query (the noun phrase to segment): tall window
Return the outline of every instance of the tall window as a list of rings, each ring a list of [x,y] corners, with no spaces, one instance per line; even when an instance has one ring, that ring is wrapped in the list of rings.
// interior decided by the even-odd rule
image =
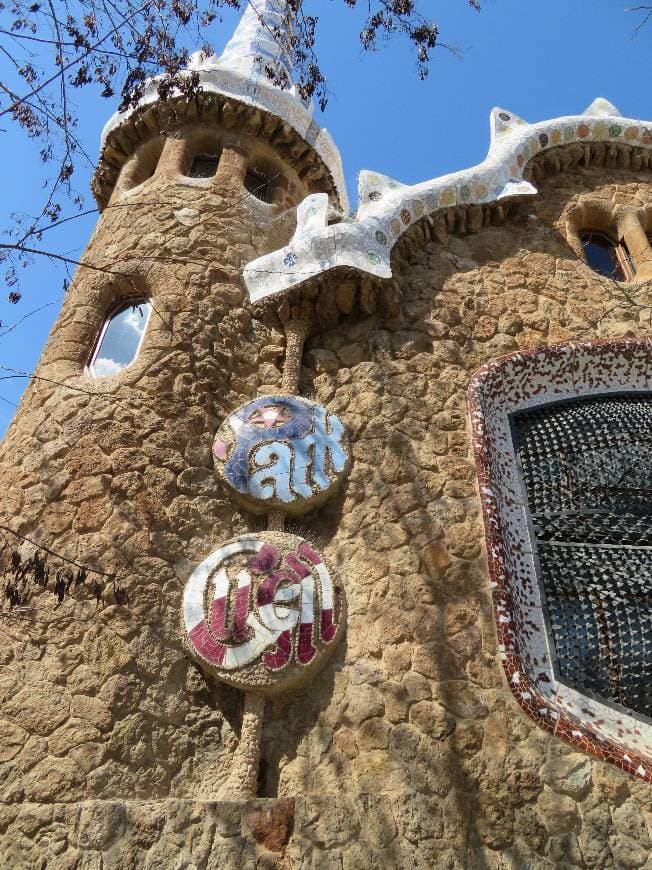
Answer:
[[[624,241],[615,242],[606,234],[594,231],[584,231],[580,235],[586,262],[598,274],[621,281],[628,280],[634,276],[635,270],[630,256]]]
[[[583,693],[613,702],[644,716],[652,716],[652,395],[631,393],[587,398],[546,405],[512,415],[512,427],[529,509],[540,583],[545,593],[551,639],[556,655],[559,678]]]
[[[151,304],[145,300],[126,302],[111,313],[104,323],[93,351],[88,366],[89,372],[95,377],[104,377],[118,373],[131,364],[137,357],[145,332],[151,310]]]

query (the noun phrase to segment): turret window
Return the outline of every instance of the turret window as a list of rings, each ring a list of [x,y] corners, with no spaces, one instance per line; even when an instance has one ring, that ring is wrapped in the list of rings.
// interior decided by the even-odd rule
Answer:
[[[88,369],[91,375],[98,378],[116,374],[129,366],[136,358],[140,349],[151,311],[151,304],[144,299],[123,304],[112,312],[106,320],[100,332],[88,365]]]
[[[624,241],[616,242],[605,233],[593,231],[584,231],[580,235],[585,259],[588,265],[598,274],[620,281],[628,280],[632,278],[635,272],[629,252]]]
[[[200,153],[193,158],[188,176],[194,178],[211,178],[216,174],[220,159],[219,153]]]
[[[272,199],[272,186],[271,179],[260,170],[250,167],[247,171],[245,176],[244,183],[246,190],[258,199],[266,203],[271,203]]]

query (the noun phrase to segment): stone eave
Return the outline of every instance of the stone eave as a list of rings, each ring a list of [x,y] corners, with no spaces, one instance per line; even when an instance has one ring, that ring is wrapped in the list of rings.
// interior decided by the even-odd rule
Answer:
[[[323,194],[309,195],[297,209],[297,229],[288,246],[250,262],[244,269],[244,278],[252,303],[284,292],[342,266],[381,279],[392,278],[391,255],[395,245],[413,227],[428,217],[435,219],[453,208],[468,211],[504,201],[537,195],[537,188],[527,179],[598,157],[627,163],[624,152],[631,154],[652,153],[652,132],[647,122],[622,118],[614,107],[599,98],[581,115],[563,117],[531,125],[509,112],[496,108],[491,113],[491,142],[487,158],[476,166],[409,187],[378,173],[363,171],[359,178],[359,208],[354,220],[328,225],[328,198]],[[542,164],[540,155],[549,155],[548,164]],[[481,220],[477,211],[474,221]]]
[[[356,315],[369,316],[377,313],[384,317],[395,317],[400,313],[402,294],[400,283],[396,278],[381,278],[347,265],[336,266],[285,289],[281,297],[275,294],[261,297],[253,304],[259,312],[277,312],[282,320],[303,319],[309,321],[309,334],[335,328],[342,318]],[[487,228],[504,226],[519,200],[512,198],[482,205],[457,206],[440,210],[434,215],[426,215],[410,227],[397,241],[391,252],[393,273],[398,276],[403,265],[410,262],[418,251],[431,242],[444,244],[449,236],[462,236],[475,234]]]
[[[108,203],[122,166],[141,144],[154,136],[170,134],[186,125],[199,122],[219,124],[265,140],[296,170],[298,175],[310,186],[327,190],[332,201],[344,211],[349,207],[339,154],[328,132],[314,124],[302,126],[303,134],[288,120],[242,96],[234,96],[205,87],[202,82],[203,91],[195,98],[172,97],[164,101],[151,99],[127,113],[115,115],[104,128],[98,165],[91,183],[92,190],[101,210]]]

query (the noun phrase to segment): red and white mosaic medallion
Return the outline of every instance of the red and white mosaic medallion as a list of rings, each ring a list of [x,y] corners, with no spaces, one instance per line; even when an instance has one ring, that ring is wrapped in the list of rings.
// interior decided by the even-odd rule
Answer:
[[[334,647],[343,629],[345,618],[345,592],[322,557],[309,542],[297,536],[279,532],[244,535],[227,543],[207,557],[192,573],[187,583],[183,600],[183,629],[192,655],[216,677],[239,688],[266,692],[284,691],[321,667]]]

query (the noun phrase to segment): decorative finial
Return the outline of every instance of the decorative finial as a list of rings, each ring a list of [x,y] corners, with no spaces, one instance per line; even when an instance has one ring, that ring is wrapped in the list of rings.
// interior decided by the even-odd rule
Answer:
[[[588,106],[582,114],[586,116],[603,117],[603,116],[614,117],[621,117],[620,111],[609,101],[602,97],[598,97]]]
[[[522,127],[528,123],[514,113],[499,107],[493,107],[490,117],[490,125],[491,141],[492,145],[507,133],[513,132],[516,127]]]

